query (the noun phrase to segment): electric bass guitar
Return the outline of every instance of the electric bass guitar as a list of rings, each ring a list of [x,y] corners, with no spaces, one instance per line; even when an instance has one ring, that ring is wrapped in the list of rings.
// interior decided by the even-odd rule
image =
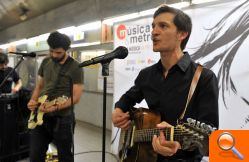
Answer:
[[[65,96],[59,97],[51,101],[47,101],[48,96],[46,95],[39,97],[38,100],[38,108],[31,112],[30,117],[28,121],[28,127],[29,129],[33,129],[38,125],[42,125],[43,123],[43,118],[44,112],[40,111],[40,106],[43,104],[45,104],[45,107],[49,107],[57,104],[62,104],[66,102],[68,98],[69,97]]]
[[[122,130],[121,132],[119,144],[119,157],[121,162],[157,162],[157,153],[154,152],[152,145],[152,141],[153,135],[159,136],[160,132],[164,133],[166,140],[171,141],[178,141],[181,145],[181,149],[186,150],[193,150],[197,148],[203,156],[208,156],[209,147],[208,142],[210,133],[216,129],[208,125],[200,122],[193,119],[187,119],[187,123],[179,124],[175,127],[160,129],[162,128],[156,128],[156,124],[161,123],[161,118],[159,113],[151,110],[142,108],[137,108],[139,109],[135,109],[131,116],[130,112],[132,123],[129,129],[125,131]]]

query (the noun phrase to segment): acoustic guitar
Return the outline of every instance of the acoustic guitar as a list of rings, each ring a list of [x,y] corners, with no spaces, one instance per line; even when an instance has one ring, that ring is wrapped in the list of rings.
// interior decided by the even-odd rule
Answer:
[[[62,104],[66,102],[68,98],[69,97],[65,96],[59,97],[51,101],[47,101],[48,96],[46,95],[39,97],[38,100],[38,108],[31,112],[30,117],[28,121],[28,127],[29,129],[33,129],[38,125],[42,125],[43,123],[43,118],[44,112],[40,111],[40,106],[43,104],[45,104],[45,108],[46,107],[52,106],[58,104]]]
[[[157,153],[154,152],[152,145],[152,141],[153,135],[159,136],[160,132],[164,133],[166,139],[170,141],[178,141],[181,145],[181,149],[186,150],[192,150],[198,148],[200,152],[203,156],[208,156],[208,146],[209,136],[215,129],[208,125],[195,120],[191,118],[187,119],[187,123],[183,123],[171,128],[166,128],[162,129],[156,128],[156,125],[161,122],[161,118],[159,113],[148,109],[142,108],[135,109],[130,115],[132,120],[132,123],[129,129],[125,131],[122,130],[121,132],[119,144],[119,157],[121,162],[157,162]]]

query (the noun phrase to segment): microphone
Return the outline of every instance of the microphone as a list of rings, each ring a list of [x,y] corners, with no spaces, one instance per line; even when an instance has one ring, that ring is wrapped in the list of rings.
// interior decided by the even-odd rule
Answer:
[[[18,55],[22,55],[24,57],[36,57],[36,53],[34,52],[27,53],[15,52],[8,52],[10,53]]]
[[[104,55],[99,56],[91,59],[92,60],[85,61],[79,64],[79,67],[83,67],[88,66],[94,64],[101,63],[105,63],[109,62],[113,59],[117,58],[118,59],[125,59],[123,58],[127,57],[128,53],[128,49],[127,48],[123,46],[120,46],[118,47],[113,51]]]

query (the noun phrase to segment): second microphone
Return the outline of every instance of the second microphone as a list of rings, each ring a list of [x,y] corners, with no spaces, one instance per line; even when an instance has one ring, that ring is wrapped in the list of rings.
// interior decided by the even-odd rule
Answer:
[[[127,57],[128,53],[128,49],[127,48],[123,46],[120,46],[118,47],[113,51],[104,55],[103,55],[96,57],[92,58],[91,60],[85,61],[79,64],[79,67],[83,67],[99,63],[105,63],[109,62],[114,59],[116,58],[119,59],[125,59],[123,58]]]

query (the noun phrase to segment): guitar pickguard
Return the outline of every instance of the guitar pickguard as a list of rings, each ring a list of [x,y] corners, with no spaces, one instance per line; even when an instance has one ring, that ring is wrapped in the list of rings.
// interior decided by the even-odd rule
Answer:
[[[45,104],[48,106],[52,106],[57,104],[61,104],[65,103],[68,98],[68,97],[65,96],[59,97],[51,101],[47,102],[46,103],[48,96],[46,95],[39,97],[38,101],[38,105],[39,105],[37,109],[31,112],[30,117],[28,121],[28,127],[29,129],[33,129],[38,125],[42,125],[43,123],[43,118],[44,112],[40,111],[40,105]]]

